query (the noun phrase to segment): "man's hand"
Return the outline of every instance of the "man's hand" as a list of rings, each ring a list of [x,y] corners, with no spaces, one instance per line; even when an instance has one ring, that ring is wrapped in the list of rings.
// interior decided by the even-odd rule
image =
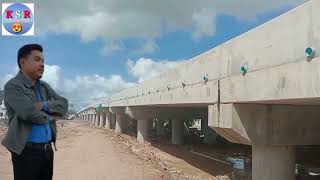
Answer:
[[[43,103],[41,102],[37,102],[34,104],[37,110],[42,111],[44,107],[43,108]]]

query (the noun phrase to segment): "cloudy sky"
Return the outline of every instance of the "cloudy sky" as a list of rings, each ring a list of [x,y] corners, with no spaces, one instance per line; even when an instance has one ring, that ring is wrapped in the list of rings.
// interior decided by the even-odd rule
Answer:
[[[39,43],[43,45],[46,65],[44,79],[54,88],[69,99],[76,109],[93,102],[87,100],[99,97],[106,97],[142,81],[148,79],[169,68],[173,68],[180,63],[204,52],[253,28],[303,3],[304,0],[203,0],[79,0],[70,0],[62,2],[47,0],[35,1],[35,37],[11,37],[0,36],[0,89],[2,89],[5,82],[16,74],[18,70],[16,62],[17,50],[26,43]]]

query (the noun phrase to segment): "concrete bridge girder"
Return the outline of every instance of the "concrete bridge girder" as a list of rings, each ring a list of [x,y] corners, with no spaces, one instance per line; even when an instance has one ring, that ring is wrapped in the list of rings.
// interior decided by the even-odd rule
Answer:
[[[244,104],[221,104],[218,111],[218,105],[210,105],[208,110],[209,114],[209,126],[213,128],[231,142],[250,145],[263,145],[261,146],[269,145],[273,146],[296,145],[320,145],[320,135],[318,132],[318,127],[320,127],[320,123],[319,119],[320,115],[319,106],[303,106],[281,105]]]

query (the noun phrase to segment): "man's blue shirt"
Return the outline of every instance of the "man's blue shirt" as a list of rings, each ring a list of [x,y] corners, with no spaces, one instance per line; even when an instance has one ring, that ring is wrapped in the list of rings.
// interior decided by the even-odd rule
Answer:
[[[44,143],[51,142],[52,138],[52,134],[50,124],[48,123],[46,124],[38,125],[36,124],[32,125],[32,128],[28,138],[28,142],[37,143]],[[42,98],[41,91],[40,83],[39,79],[36,83],[36,93],[38,101],[42,102],[44,107],[44,109],[47,113],[48,111],[48,103],[45,101],[43,101],[43,96]]]

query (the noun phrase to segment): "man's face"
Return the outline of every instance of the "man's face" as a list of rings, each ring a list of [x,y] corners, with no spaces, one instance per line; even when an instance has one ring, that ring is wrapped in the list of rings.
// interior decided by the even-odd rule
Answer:
[[[21,70],[27,74],[32,80],[37,80],[41,78],[43,74],[44,70],[44,60],[43,55],[40,51],[36,50],[34,50],[25,58],[21,58],[20,60]]]

